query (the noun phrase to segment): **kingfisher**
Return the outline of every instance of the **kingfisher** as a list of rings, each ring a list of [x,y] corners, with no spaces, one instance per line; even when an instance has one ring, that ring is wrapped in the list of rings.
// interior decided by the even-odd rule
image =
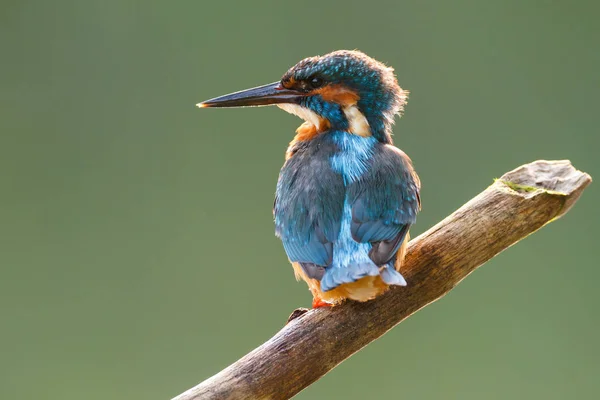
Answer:
[[[198,104],[199,108],[260,106],[274,105],[304,120],[286,151],[284,164],[279,175],[273,209],[276,235],[280,238],[297,278],[306,282],[313,297],[313,308],[340,304],[348,299],[363,302],[381,295],[393,285],[407,286],[401,271],[409,237],[409,229],[421,208],[419,179],[408,156],[392,143],[392,126],[396,115],[402,115],[409,94],[399,86],[393,69],[359,51],[340,50],[328,54],[303,59],[285,73],[280,81],[214,98]]]

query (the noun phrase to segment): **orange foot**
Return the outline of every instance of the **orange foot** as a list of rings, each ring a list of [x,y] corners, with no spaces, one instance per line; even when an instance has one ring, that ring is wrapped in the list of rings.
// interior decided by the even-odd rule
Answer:
[[[319,298],[315,297],[314,299],[313,297],[312,308],[314,309],[322,307],[330,307],[333,305],[331,304],[326,302]]]

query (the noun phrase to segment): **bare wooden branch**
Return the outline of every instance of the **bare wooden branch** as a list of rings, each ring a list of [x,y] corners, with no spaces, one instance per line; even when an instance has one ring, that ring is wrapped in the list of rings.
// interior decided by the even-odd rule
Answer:
[[[405,267],[402,272],[408,282],[408,287],[396,287],[375,300],[364,303],[349,302],[337,307],[312,310],[291,322],[265,343],[222,371],[178,396],[174,400],[223,399],[288,399],[321,377],[351,355],[382,335],[413,313],[446,294],[475,269],[502,251],[566,212],[572,207],[591,180],[588,174],[575,170],[568,161],[537,161],[518,168],[506,174],[492,185],[441,222],[410,242]]]

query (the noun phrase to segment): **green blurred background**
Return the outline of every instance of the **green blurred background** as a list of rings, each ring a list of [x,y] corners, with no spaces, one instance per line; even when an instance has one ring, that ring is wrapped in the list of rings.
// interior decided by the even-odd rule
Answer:
[[[97,399],[167,399],[212,375],[276,333],[294,307],[310,305],[310,295],[303,283],[296,283],[280,242],[275,238],[271,212],[274,188],[285,148],[301,121],[277,109],[199,110],[193,106],[203,99],[276,80],[301,58],[344,48],[357,48],[395,67],[402,86],[412,91],[406,114],[395,126],[396,144],[412,157],[423,183],[423,210],[412,234],[421,233],[478,193],[505,172],[534,159],[571,159],[576,167],[600,178],[598,113],[600,81],[598,1],[346,1],[342,2],[62,1],[3,1],[0,5],[0,398]],[[299,395],[299,399],[345,398],[474,399],[596,399],[600,388],[598,209],[600,196],[595,183],[564,219],[552,224],[488,263],[441,301],[415,315]]]

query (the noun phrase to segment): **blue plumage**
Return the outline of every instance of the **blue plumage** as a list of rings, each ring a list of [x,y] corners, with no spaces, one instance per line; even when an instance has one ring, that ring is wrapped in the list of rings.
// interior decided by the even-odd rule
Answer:
[[[379,275],[379,267],[392,263],[380,276],[389,284],[401,284],[405,282],[394,269],[392,258],[397,251],[410,225],[414,223],[418,209],[418,183],[411,171],[410,162],[402,152],[389,145],[383,144],[371,136],[365,138],[341,131],[335,131],[318,137],[306,143],[283,167],[277,187],[275,211],[276,233],[281,239],[290,260],[324,267],[320,288],[325,292],[345,283],[353,282],[365,276]]]
[[[310,57],[302,60],[284,74],[281,82],[285,83],[292,79],[296,82],[307,83],[309,89],[311,81],[316,77],[330,85],[343,85],[355,91],[360,95],[357,102],[358,108],[362,111],[369,123],[372,135],[383,143],[392,143],[391,130],[395,115],[402,112],[409,91],[402,90],[398,85],[392,69],[382,64],[360,52],[352,51],[337,51],[321,57]],[[339,106],[335,103],[319,101],[319,95],[304,97],[301,101],[302,105],[319,113],[323,112],[330,118],[337,120],[340,113],[336,111],[332,112],[326,108]]]
[[[391,146],[391,126],[394,114],[401,110],[405,95],[394,82],[393,74],[374,66],[370,59],[350,56],[345,51],[325,58],[303,60],[284,75],[283,82],[302,82],[316,76],[332,85],[340,84],[357,94],[357,107],[368,123],[369,135],[365,137],[348,131],[352,124],[345,103],[330,101],[319,92],[303,98],[299,104],[327,121],[330,130],[300,144],[294,143],[293,157],[283,166],[277,187],[275,213],[276,230],[291,261],[300,263],[309,277],[320,279],[321,290],[326,291],[367,276],[380,275],[387,284],[406,284],[394,267],[395,256],[409,228],[415,221],[419,206],[419,183],[410,161],[401,151]]]
[[[219,97],[200,104],[201,107],[228,107],[276,104],[283,109],[301,117],[306,121],[298,130],[286,153],[286,161],[279,176],[274,207],[275,229],[298,276],[307,281],[314,297],[313,306],[320,306],[322,302],[335,304],[346,298],[366,301],[384,292],[388,285],[406,285],[399,271],[410,226],[415,223],[420,206],[420,183],[409,158],[392,144],[391,129],[395,115],[402,113],[408,92],[399,87],[392,69],[357,51],[337,51],[321,57],[311,57],[303,60],[286,72],[279,82]],[[334,288],[344,288],[335,294]]]
[[[373,136],[365,137],[350,134],[344,131],[335,131],[330,133],[331,139],[335,143],[337,150],[335,154],[331,156],[330,161],[332,169],[342,176],[345,185],[351,184],[359,180],[362,175],[366,173],[370,166],[377,140]]]
[[[274,209],[276,233],[282,240],[288,257],[293,261],[312,263],[322,266],[330,265],[333,259],[333,244],[337,239],[340,229],[345,191],[342,177],[331,168],[329,160],[336,152],[335,146],[330,137],[323,135],[298,148],[295,155],[287,161],[281,171],[277,187]]]

